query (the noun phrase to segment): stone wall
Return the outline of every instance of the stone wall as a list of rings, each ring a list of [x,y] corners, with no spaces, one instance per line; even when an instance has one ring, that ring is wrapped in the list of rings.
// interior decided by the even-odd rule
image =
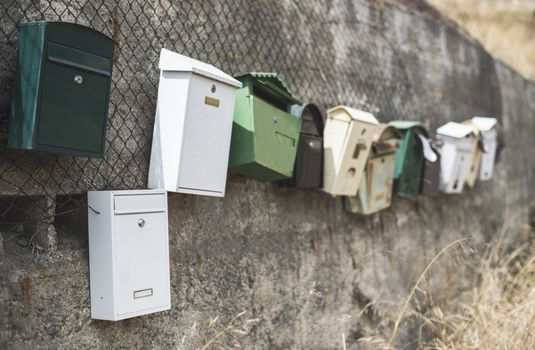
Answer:
[[[0,152],[3,195],[80,193],[92,189],[145,187],[158,74],[156,64],[160,46],[214,63],[232,74],[251,71],[278,71],[299,98],[318,102],[323,107],[346,104],[370,111],[382,121],[397,119],[421,120],[433,129],[448,121],[460,121],[472,115],[499,117],[503,147],[497,162],[494,179],[460,195],[444,195],[412,202],[397,197],[391,209],[366,217],[344,213],[340,199],[315,191],[285,189],[230,174],[225,199],[169,194],[169,207],[172,310],[116,323],[90,320],[86,213],[82,211],[59,217],[54,221],[56,246],[43,253],[24,244],[24,233],[3,233],[0,248],[0,349],[49,348],[162,348],[195,349],[211,343],[208,348],[232,348],[237,341],[244,349],[341,349],[343,336],[349,349],[367,348],[357,339],[373,334],[390,335],[393,318],[416,278],[434,255],[447,244],[463,236],[469,239],[448,252],[426,280],[417,299],[432,295],[438,305],[462,294],[472,277],[474,262],[505,223],[510,243],[527,240],[526,226],[534,215],[535,123],[535,85],[494,59],[475,42],[421,1],[349,0],[315,1],[153,1],[73,1],[66,7],[63,1],[27,2],[28,8],[9,5],[8,17],[60,19],[90,25],[113,36],[118,46],[108,132],[108,150],[104,161],[7,151]],[[410,318],[402,326],[396,343],[412,348],[421,322]],[[2,119],[7,115],[12,68],[0,71]],[[0,34],[0,44],[16,48],[16,36]]]

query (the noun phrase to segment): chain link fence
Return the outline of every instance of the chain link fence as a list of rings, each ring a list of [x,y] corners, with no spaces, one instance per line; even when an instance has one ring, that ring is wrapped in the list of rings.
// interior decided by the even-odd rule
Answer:
[[[2,0],[0,6],[0,218],[6,229],[21,230],[22,226],[42,221],[49,224],[53,215],[67,214],[85,207],[84,192],[90,190],[146,188],[159,73],[157,66],[160,49],[166,48],[212,64],[233,75],[253,71],[276,71],[301,100],[315,102],[324,108],[345,104],[372,112],[382,121],[397,119],[414,119],[426,121],[433,127],[439,126],[437,117],[444,118],[476,114],[500,115],[501,109],[493,59],[481,49],[474,48],[473,57],[479,63],[472,75],[484,78],[459,86],[453,78],[468,66],[461,62],[458,68],[448,66],[450,51],[457,49],[453,41],[448,48],[424,37],[429,31],[409,27],[396,27],[396,23],[385,22],[385,14],[393,4],[388,1],[361,0],[325,2],[321,1],[215,0],[41,0]],[[22,22],[36,20],[72,22],[91,27],[113,38],[116,46],[107,129],[106,153],[103,159],[63,156],[39,152],[11,150],[6,148],[10,102],[15,73],[15,63],[18,40],[18,25]],[[400,30],[413,32],[402,36],[415,38],[413,43],[404,42],[397,34]],[[437,16],[422,1],[418,1],[418,11],[430,10],[426,15]],[[406,9],[405,16],[410,17],[415,9]],[[474,97],[473,90],[478,90],[478,97]]]

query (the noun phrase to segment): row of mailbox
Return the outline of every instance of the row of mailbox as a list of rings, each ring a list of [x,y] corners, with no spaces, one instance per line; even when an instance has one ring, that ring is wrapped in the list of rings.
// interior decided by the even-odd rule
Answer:
[[[321,188],[332,195],[344,196],[346,210],[367,214],[389,207],[393,194],[415,199],[421,194],[436,195],[440,190],[447,193],[461,193],[465,183],[472,187],[478,177],[482,180],[491,179],[496,149],[496,119],[475,117],[462,123],[448,123],[437,130],[437,136],[432,139],[421,122],[400,121],[381,125],[372,114],[345,106],[328,109],[325,119],[317,105],[300,103],[275,73],[249,73],[235,78],[210,65],[162,48],[159,61],[160,77],[148,181],[148,187],[155,190],[90,192],[88,196],[89,234],[92,318],[116,320],[167,309],[170,305],[166,191],[224,197],[228,169],[262,181],[276,181],[283,186],[303,188]],[[75,24],[52,22],[34,22],[21,25],[16,77],[11,112],[9,147],[84,156],[103,157],[108,107],[114,52],[114,41],[98,32]]]

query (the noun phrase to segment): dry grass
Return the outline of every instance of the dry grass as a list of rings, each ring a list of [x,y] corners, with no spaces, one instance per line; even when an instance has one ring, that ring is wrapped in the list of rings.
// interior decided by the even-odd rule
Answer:
[[[508,232],[505,228],[499,233],[497,240],[484,255],[476,269],[477,273],[473,285],[466,296],[453,299],[446,304],[439,305],[432,300],[440,300],[440,295],[428,296],[429,304],[424,308],[425,312],[417,311],[422,310],[421,303],[413,300],[414,294],[432,267],[443,255],[460,241],[452,242],[439,252],[422,272],[401,308],[397,318],[391,321],[394,325],[390,338],[374,336],[360,339],[361,343],[373,349],[391,350],[396,348],[395,343],[399,324],[403,321],[419,319],[428,334],[427,339],[418,341],[418,349],[427,350],[452,350],[497,349],[520,350],[535,349],[535,244],[527,244],[512,250],[503,242]],[[429,294],[428,290],[423,292]]]
[[[530,79],[535,79],[535,0],[429,0],[429,2],[463,27],[475,38],[480,41],[485,48],[495,56],[511,66]]]

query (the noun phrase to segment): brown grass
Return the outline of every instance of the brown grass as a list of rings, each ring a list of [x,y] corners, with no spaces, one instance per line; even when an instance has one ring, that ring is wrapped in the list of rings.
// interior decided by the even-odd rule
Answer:
[[[449,17],[460,24],[492,54],[520,72],[528,78],[535,79],[535,0],[429,0],[429,2]]]
[[[467,296],[459,296],[441,305],[432,301],[441,299],[440,295],[430,295],[431,291],[423,291],[427,296],[428,305],[423,309],[420,301],[413,300],[414,292],[422,289],[421,284],[432,267],[449,250],[462,241],[458,240],[447,245],[436,255],[422,272],[402,306],[396,319],[391,321],[394,325],[390,338],[372,336],[360,339],[361,343],[373,349],[391,350],[396,348],[394,344],[400,322],[412,319],[423,321],[423,327],[431,336],[419,341],[417,347],[423,350],[457,350],[490,349],[524,350],[535,349],[535,244],[526,244],[514,249],[504,241],[508,233],[507,226],[503,227],[497,238],[483,256],[476,269],[477,274]],[[417,311],[424,309],[424,313]]]

